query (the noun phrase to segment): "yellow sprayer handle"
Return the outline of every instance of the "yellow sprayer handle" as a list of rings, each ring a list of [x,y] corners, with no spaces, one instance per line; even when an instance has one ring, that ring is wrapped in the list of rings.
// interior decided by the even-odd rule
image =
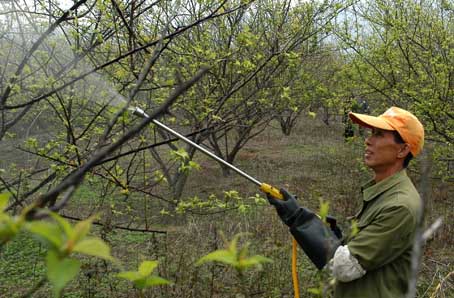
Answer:
[[[283,199],[283,196],[280,191],[276,188],[268,184],[264,183],[263,182],[260,186],[260,189],[264,192],[271,195],[272,196],[277,199]]]

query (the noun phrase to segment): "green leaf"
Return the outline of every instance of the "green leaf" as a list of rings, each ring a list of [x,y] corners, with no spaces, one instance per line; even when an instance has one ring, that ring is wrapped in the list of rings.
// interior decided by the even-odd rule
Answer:
[[[145,277],[145,276],[149,276],[154,270],[157,267],[158,263],[157,261],[145,261],[140,264],[138,272],[139,272],[139,274]]]
[[[84,238],[89,232],[91,228],[92,223],[97,216],[97,215],[93,216],[92,216],[85,220],[78,222],[75,226],[73,230],[73,234],[71,238],[74,242],[75,243]]]
[[[237,234],[237,236],[236,234],[230,243],[228,247],[228,249],[232,254],[236,255],[237,253],[237,246],[238,240],[241,234]]]
[[[4,213],[3,214],[0,210],[0,222],[5,221],[6,221],[10,220],[10,216],[8,214]]]
[[[171,154],[173,155],[175,159],[185,160],[189,160],[189,156],[185,149],[184,148],[180,148],[180,149],[172,151]]]
[[[147,277],[143,277],[133,282],[136,288],[141,289],[143,289],[154,286],[166,284],[170,284],[170,282],[160,277],[156,276],[151,276]]]
[[[63,244],[63,240],[61,237],[61,230],[56,224],[44,221],[32,221],[26,225],[26,229],[39,238],[52,245],[56,249],[61,248]]]
[[[239,266],[243,268],[247,268],[247,267],[260,265],[263,263],[269,263],[273,262],[272,260],[263,256],[259,255],[255,255],[245,259],[240,260],[239,262]]]
[[[265,262],[272,262],[272,260],[262,256],[256,255],[251,257],[247,257],[249,243],[247,243],[238,251],[237,247],[238,239],[241,234],[237,234],[228,245],[228,250],[218,250],[200,258],[196,264],[197,266],[207,262],[214,261],[223,263],[229,265],[233,267],[238,271],[242,271],[248,267],[255,266],[259,266]]]
[[[212,252],[207,255],[203,256],[201,259],[200,258],[196,264],[197,266],[207,262],[214,261],[215,261],[231,265],[235,265],[237,261],[236,258],[236,254],[231,252],[230,250],[219,250]]]
[[[72,238],[73,233],[73,229],[68,221],[56,213],[53,212],[49,214],[57,221],[57,222],[61,227],[65,233],[68,238]]]
[[[144,287],[146,288],[154,286],[161,285],[171,284],[171,282],[165,279],[158,276],[152,275],[154,276],[147,277],[145,280]]]
[[[322,294],[322,290],[318,288],[309,288],[307,291],[312,294],[316,295],[320,295]]]
[[[142,289],[158,285],[170,284],[171,282],[167,280],[155,275],[151,276],[150,275],[158,265],[158,261],[145,261],[140,264],[138,271],[126,271],[118,273],[117,277],[129,280],[129,281],[133,282],[135,287],[139,289]]]
[[[73,251],[76,252],[97,257],[111,261],[114,261],[114,259],[110,254],[110,248],[105,242],[98,238],[92,237],[81,240],[83,241],[81,241],[75,244]]]
[[[11,195],[10,193],[6,192],[0,194],[0,213],[4,212],[3,211],[7,206],[9,199]]]
[[[197,163],[193,161],[189,161],[189,164],[188,164],[191,169],[200,170],[201,168],[201,166]]]
[[[78,260],[67,258],[60,259],[55,251],[50,250],[47,255],[46,261],[47,265],[47,277],[53,288],[53,293],[54,297],[60,297],[60,293],[67,284],[69,282],[76,277],[80,269],[80,263]]]
[[[322,221],[325,222],[329,212],[329,203],[328,201],[324,202],[321,198],[320,200],[320,208],[319,215]]]
[[[117,274],[117,277],[129,280],[130,281],[135,281],[140,279],[144,277],[140,275],[139,272],[135,271],[125,271]]]
[[[240,260],[244,258],[246,258],[246,256],[247,256],[250,244],[248,241],[240,250],[238,254],[238,259],[240,259]]]
[[[3,219],[0,218],[1,221],[4,221],[0,223],[0,246],[5,243],[12,239],[16,234],[17,232],[17,228],[14,224],[9,218]]]
[[[353,219],[351,223],[351,237],[354,237],[359,231],[358,224],[357,220]]]

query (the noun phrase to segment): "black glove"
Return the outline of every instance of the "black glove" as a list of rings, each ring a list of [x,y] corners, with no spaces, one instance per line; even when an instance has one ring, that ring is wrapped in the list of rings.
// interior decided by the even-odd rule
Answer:
[[[332,228],[322,221],[318,215],[306,208],[301,208],[294,217],[293,224],[290,228],[290,232],[309,258],[315,264],[318,269],[322,269],[331,258],[339,245],[341,245],[341,241],[332,229]]]
[[[300,207],[296,201],[296,197],[290,194],[284,189],[279,189],[283,196],[283,200],[277,199],[268,194],[267,195],[269,203],[275,206],[278,214],[284,223],[290,227],[290,231],[302,249],[318,269],[322,269],[333,256],[336,249],[341,243],[342,234],[336,223],[336,219],[331,216],[327,216],[326,221],[328,225],[322,222],[318,215],[308,209]]]
[[[342,240],[343,236],[342,237],[342,232],[338,226],[337,225],[337,221],[335,217],[328,215],[326,218],[326,222],[329,224],[330,228],[336,236],[338,239]]]
[[[283,195],[283,199],[277,199],[267,193],[267,198],[270,204],[275,207],[278,214],[281,219],[286,225],[291,226],[297,213],[300,208],[296,200],[296,197],[287,192],[288,191],[284,189],[280,189],[281,194]]]

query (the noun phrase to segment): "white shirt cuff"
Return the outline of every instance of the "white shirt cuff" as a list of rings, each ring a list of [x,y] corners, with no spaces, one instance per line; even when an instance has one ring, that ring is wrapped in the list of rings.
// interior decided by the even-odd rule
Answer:
[[[349,282],[357,279],[365,275],[366,271],[362,268],[358,261],[350,252],[347,245],[343,246],[339,246],[336,251],[333,258],[330,262],[332,274],[336,279],[342,282]]]

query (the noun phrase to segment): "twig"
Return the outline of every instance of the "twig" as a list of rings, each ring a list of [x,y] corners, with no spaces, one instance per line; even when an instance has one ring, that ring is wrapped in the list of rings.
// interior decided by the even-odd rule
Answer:
[[[75,185],[71,185],[66,191],[62,200],[56,205],[50,207],[49,209],[52,211],[56,212],[63,208],[67,203],[75,191],[76,190],[76,186]]]
[[[116,229],[124,230],[133,232],[152,233],[163,234],[167,234],[167,231],[163,230],[157,230],[145,229],[133,228],[115,225],[112,225],[111,228]],[[64,218],[73,220],[80,221],[84,220],[84,219],[72,216],[61,214],[59,215]],[[92,223],[93,225],[104,226],[105,224],[101,222],[96,221]]]
[[[421,184],[420,188],[422,205],[421,212],[418,219],[414,242],[413,245],[413,249],[411,261],[411,273],[406,298],[414,298],[416,295],[416,291],[417,279],[420,266],[421,263],[422,247],[427,239],[441,226],[441,218],[437,219],[424,233],[422,227],[424,219],[424,210],[425,208],[424,203],[429,199],[430,183],[430,175],[432,163],[431,162],[431,149],[428,147],[424,152],[423,156],[421,174]]]

